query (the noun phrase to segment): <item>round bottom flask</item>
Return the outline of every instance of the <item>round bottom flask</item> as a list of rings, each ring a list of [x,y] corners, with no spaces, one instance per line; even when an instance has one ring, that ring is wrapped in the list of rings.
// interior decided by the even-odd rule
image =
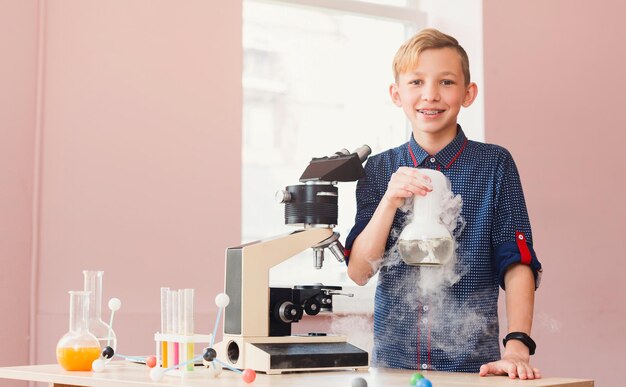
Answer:
[[[99,357],[101,350],[99,343],[95,336],[88,329],[88,316],[90,292],[80,291],[70,291],[70,314],[69,331],[58,341],[56,349],[56,355],[58,363],[67,371],[91,371],[93,361]]]

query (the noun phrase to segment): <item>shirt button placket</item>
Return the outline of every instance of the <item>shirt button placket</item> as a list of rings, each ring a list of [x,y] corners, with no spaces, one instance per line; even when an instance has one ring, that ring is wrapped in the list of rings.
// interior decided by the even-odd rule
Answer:
[[[428,316],[429,306],[424,304],[421,308],[421,318],[419,322],[420,326],[421,342],[424,343],[418,350],[420,351],[420,357],[422,361],[419,367],[423,370],[429,369],[429,364],[425,360],[429,359],[428,347],[429,339],[429,329],[428,322],[429,324]]]

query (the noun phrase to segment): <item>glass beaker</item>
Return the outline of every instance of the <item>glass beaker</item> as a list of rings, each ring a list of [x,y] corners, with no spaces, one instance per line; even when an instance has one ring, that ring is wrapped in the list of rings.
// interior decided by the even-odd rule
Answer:
[[[100,355],[101,349],[98,340],[88,329],[88,316],[89,310],[90,292],[82,291],[70,291],[70,304],[69,331],[57,342],[56,353],[58,363],[67,371],[90,371],[92,368],[92,364]]]
[[[109,345],[115,352],[117,349],[117,343],[116,336],[109,324],[105,323],[102,319],[102,294],[103,288],[102,283],[104,271],[88,270],[83,270],[84,280],[84,290],[91,292],[90,297],[89,319],[88,324],[90,332],[94,334],[98,340],[102,349]]]
[[[454,241],[449,230],[442,222],[443,203],[446,198],[451,196],[450,184],[446,177],[439,171],[428,169],[419,169],[422,174],[431,178],[432,190],[425,196],[414,195],[413,200],[413,217],[410,223],[405,226],[398,239],[399,254],[406,264],[415,265],[442,266],[446,264],[454,256],[455,246]]]

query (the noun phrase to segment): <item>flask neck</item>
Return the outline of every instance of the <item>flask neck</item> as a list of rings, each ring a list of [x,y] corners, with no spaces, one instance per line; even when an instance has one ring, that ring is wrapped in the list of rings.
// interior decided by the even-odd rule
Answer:
[[[70,313],[69,328],[70,332],[77,332],[88,331],[89,308],[90,298],[90,292],[86,291],[70,291]]]
[[[84,277],[84,291],[90,292],[90,304],[88,317],[91,319],[101,319],[102,291],[102,285],[103,271],[90,271],[87,270],[83,271]]]
[[[424,221],[425,220],[430,220],[434,222],[440,222],[440,218],[446,196],[450,194],[450,188],[446,177],[441,172],[428,169],[421,169],[420,171],[431,179],[432,191],[425,196],[414,195],[413,200],[413,214],[414,220]]]

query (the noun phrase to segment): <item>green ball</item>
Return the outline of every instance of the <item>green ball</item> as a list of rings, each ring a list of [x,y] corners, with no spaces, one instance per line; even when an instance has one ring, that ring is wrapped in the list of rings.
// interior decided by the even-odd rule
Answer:
[[[419,380],[424,378],[424,377],[421,373],[417,372],[412,375],[410,379],[410,384],[413,386],[415,386]]]

